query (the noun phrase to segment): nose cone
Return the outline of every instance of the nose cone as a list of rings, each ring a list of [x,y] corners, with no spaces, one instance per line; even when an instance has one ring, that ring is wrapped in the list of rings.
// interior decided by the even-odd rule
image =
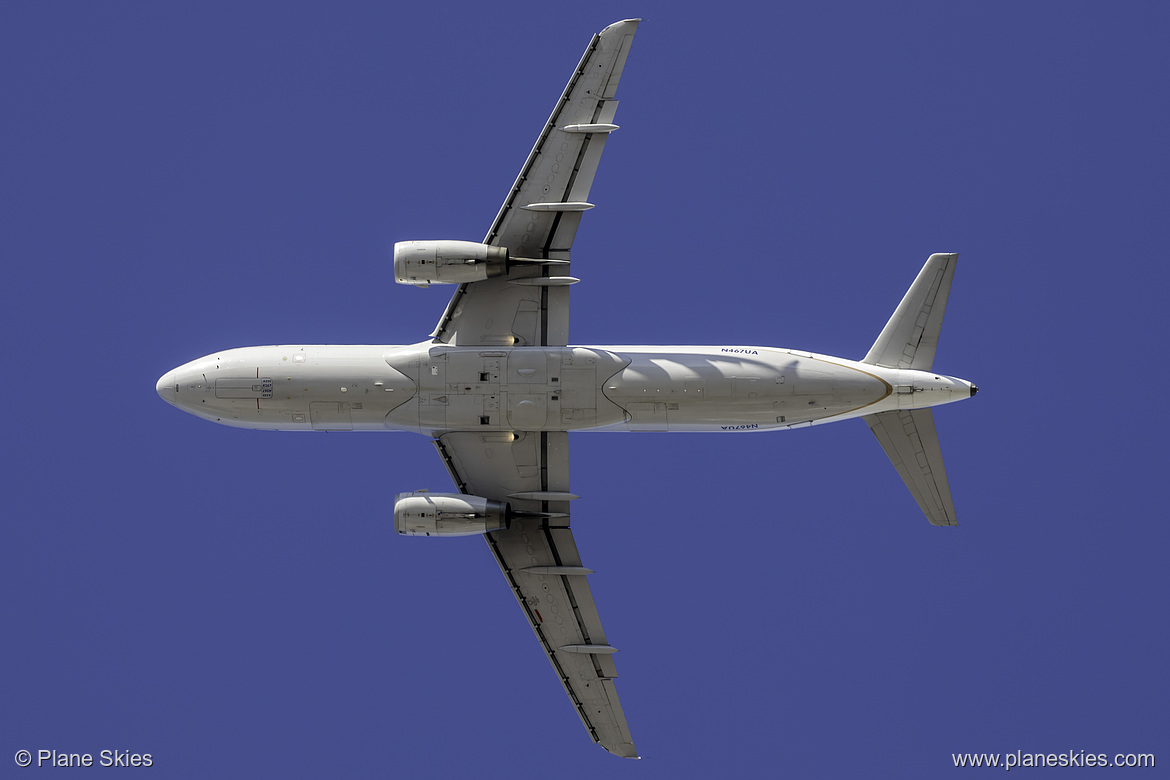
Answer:
[[[178,386],[174,370],[168,372],[159,378],[156,384],[156,392],[163,400],[174,405],[176,398]]]

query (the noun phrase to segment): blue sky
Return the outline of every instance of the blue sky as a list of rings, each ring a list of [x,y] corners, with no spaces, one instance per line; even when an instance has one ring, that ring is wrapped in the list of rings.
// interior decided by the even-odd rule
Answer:
[[[1165,333],[1170,14],[1161,3],[625,4],[307,4],[6,3],[0,11],[2,304],[5,392],[0,763],[20,750],[151,752],[158,777],[481,776],[942,776],[955,752],[1152,753],[1170,762],[1167,653]],[[930,252],[961,253],[935,369],[977,382],[979,397],[935,412],[961,527],[931,528],[862,422],[771,435],[573,435],[574,531],[621,675],[617,686],[643,762],[624,762],[591,745],[481,540],[397,538],[390,517],[395,492],[450,483],[429,442],[411,434],[285,434],[227,429],[182,414],[156,398],[153,383],[165,370],[221,348],[272,343],[415,343],[429,334],[449,294],[393,284],[391,244],[418,237],[481,240],[589,37],[613,20],[644,16],[617,96],[623,101],[574,248],[573,343],[762,344],[861,357]]]

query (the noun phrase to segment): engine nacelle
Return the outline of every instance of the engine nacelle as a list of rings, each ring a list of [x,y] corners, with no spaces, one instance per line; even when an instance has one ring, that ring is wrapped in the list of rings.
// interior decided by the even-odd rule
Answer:
[[[504,274],[507,269],[509,257],[507,248],[490,246],[469,241],[441,240],[437,241],[411,241],[397,242],[394,246],[394,270],[396,283],[421,286],[425,287],[432,283],[443,284],[471,283]]]
[[[472,495],[431,493],[424,490],[398,494],[395,499],[394,514],[395,530],[402,535],[447,536],[461,536],[481,534],[506,529],[510,526],[511,511],[509,504]]]

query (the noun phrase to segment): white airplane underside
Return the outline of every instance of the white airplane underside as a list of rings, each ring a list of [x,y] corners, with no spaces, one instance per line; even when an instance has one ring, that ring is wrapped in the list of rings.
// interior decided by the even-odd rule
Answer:
[[[638,756],[614,686],[617,670],[572,535],[567,432],[571,431],[678,431],[751,432],[788,429],[859,417],[865,419],[931,523],[954,526],[955,514],[930,408],[969,397],[977,391],[971,383],[931,371],[956,260],[955,254],[932,254],[869,352],[861,361],[762,346],[568,346],[570,250],[604,145],[615,126],[615,91],[639,20],[625,20],[594,36],[483,242],[411,241],[395,245],[395,279],[408,285],[459,284],[430,341],[404,346],[287,345],[230,349],[188,363],[161,376],[155,390],[169,403],[208,420],[237,427],[304,431],[403,430],[430,436],[456,486],[457,493],[400,493],[393,512],[399,534],[436,536],[482,534],[591,737],[617,756]]]
[[[426,342],[409,346],[294,345],[240,348],[214,354],[173,370],[159,380],[157,391],[168,401],[202,417],[231,426],[275,430],[403,430],[437,438],[454,431],[492,432],[511,431],[756,431],[795,428],[893,410],[926,408],[971,396],[968,382],[928,372],[884,367],[803,352],[763,347],[510,347],[504,348],[454,347]]]

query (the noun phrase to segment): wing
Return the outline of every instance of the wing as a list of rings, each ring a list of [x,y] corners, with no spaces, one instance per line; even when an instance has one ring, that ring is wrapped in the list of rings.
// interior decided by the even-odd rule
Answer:
[[[437,341],[454,345],[566,345],[568,341],[569,267],[570,251],[583,211],[592,208],[588,196],[608,133],[618,128],[612,124],[618,103],[613,98],[639,20],[626,20],[607,27],[592,39],[489,230],[483,243],[508,248],[512,257],[561,260],[557,265],[519,264],[505,275],[459,286],[431,336]]]
[[[484,535],[505,577],[591,738],[610,752],[623,757],[638,757],[615,689],[616,668],[587,581],[590,570],[583,568],[569,525],[568,444],[565,432],[478,433],[453,432],[441,436],[434,442],[460,492],[510,502],[515,510],[544,514],[512,518],[510,529]]]

